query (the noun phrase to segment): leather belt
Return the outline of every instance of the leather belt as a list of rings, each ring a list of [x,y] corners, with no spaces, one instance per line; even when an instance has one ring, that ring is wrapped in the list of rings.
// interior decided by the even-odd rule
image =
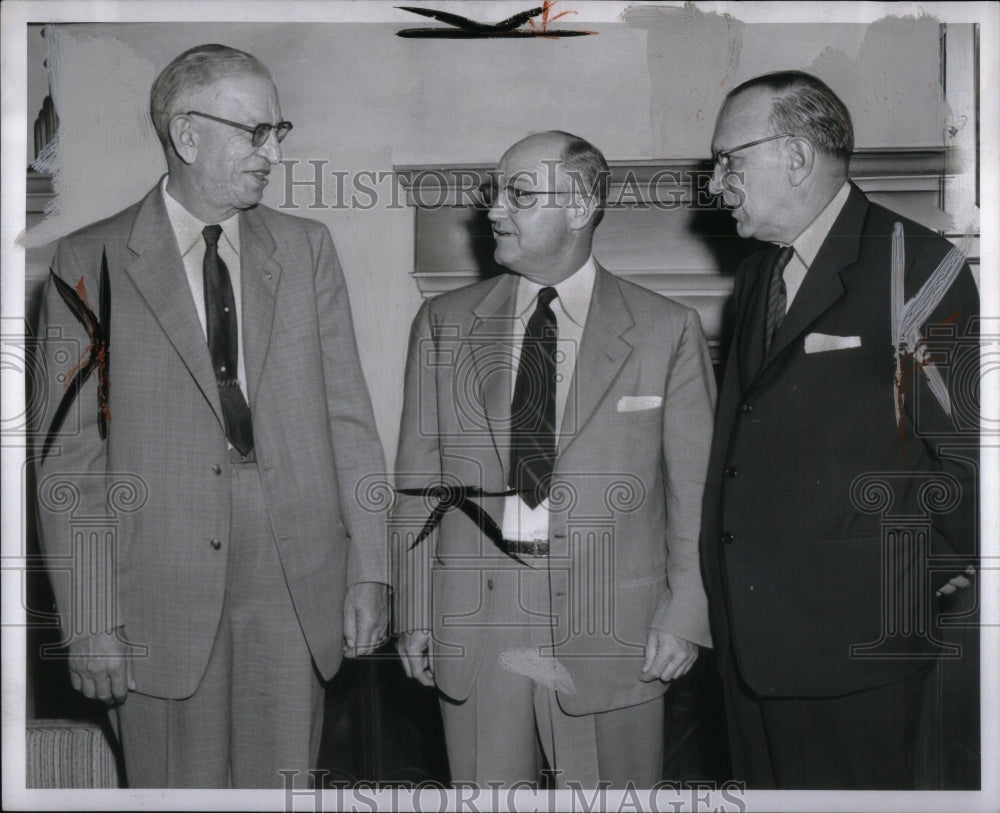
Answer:
[[[505,552],[516,556],[523,555],[546,557],[549,555],[550,545],[548,541],[520,541],[503,539],[503,543],[505,548]]]
[[[255,450],[251,449],[244,457],[237,448],[233,447],[229,449],[229,462],[238,464],[245,463],[255,463],[256,459]]]

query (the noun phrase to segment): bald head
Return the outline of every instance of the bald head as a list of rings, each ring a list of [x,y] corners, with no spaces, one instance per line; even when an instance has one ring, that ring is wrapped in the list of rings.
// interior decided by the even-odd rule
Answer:
[[[548,161],[553,165],[558,164],[562,172],[566,173],[574,189],[595,198],[595,209],[590,226],[594,229],[602,221],[607,202],[610,172],[607,162],[602,152],[590,142],[569,132],[558,130],[551,130],[532,134],[513,145],[508,152],[523,145],[542,151],[549,156]]]
[[[497,245],[495,257],[499,263],[542,284],[555,284],[578,270],[590,255],[593,232],[600,218],[607,195],[608,167],[603,155],[589,142],[564,131],[548,131],[530,135],[511,146],[502,156],[496,170],[497,193],[491,203],[489,215]]]

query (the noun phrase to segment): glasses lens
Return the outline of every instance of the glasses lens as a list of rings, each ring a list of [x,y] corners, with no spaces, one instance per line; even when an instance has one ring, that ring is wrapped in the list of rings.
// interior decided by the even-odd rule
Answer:
[[[254,147],[259,147],[263,145],[269,137],[271,131],[274,130],[278,143],[282,142],[293,126],[291,122],[281,122],[276,125],[265,123],[258,124],[253,130],[252,143]]]
[[[508,203],[516,210],[520,210],[533,207],[538,201],[538,193],[532,190],[523,189],[513,186],[507,186],[505,190]]]
[[[252,140],[253,147],[260,147],[266,142],[272,129],[272,125],[265,123],[263,123],[256,126],[253,131]]]

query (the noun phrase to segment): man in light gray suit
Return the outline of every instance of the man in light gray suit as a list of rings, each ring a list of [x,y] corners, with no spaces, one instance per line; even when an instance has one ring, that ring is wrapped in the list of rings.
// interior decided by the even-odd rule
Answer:
[[[664,693],[670,680],[686,673],[710,638],[698,562],[697,539],[715,393],[711,362],[696,312],[612,275],[596,264],[590,249],[607,197],[608,167],[599,150],[581,138],[559,131],[530,135],[503,154],[492,182],[481,188],[496,242],[495,260],[512,271],[425,302],[412,325],[396,473],[400,495],[391,519],[394,557],[394,626],[407,675],[439,689],[452,781],[508,784],[536,779],[543,754],[559,788],[569,783],[650,786],[659,781],[662,762]]]
[[[382,470],[385,462],[357,352],[345,282],[329,233],[322,225],[258,205],[291,124],[283,120],[271,75],[255,57],[221,45],[201,45],[180,55],[161,72],[151,91],[151,116],[166,153],[168,173],[139,203],[60,241],[42,310],[40,332],[52,400],[39,424],[47,442],[38,457],[40,530],[68,646],[73,687],[112,706],[132,787],[281,787],[284,771],[299,771],[297,785],[316,762],[322,723],[323,686],[347,656],[369,653],[384,636],[387,614],[384,517],[359,505],[355,490],[365,476]],[[106,518],[117,509],[108,526],[81,530],[81,520]],[[77,353],[66,354],[67,341],[89,349],[76,367]]]

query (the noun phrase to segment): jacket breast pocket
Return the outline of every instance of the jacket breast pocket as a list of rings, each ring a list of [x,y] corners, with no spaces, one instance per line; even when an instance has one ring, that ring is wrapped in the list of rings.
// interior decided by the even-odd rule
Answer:
[[[609,414],[607,419],[609,424],[616,426],[635,426],[656,425],[660,423],[662,419],[662,411],[660,407],[653,407],[653,408],[630,411],[616,411]]]

